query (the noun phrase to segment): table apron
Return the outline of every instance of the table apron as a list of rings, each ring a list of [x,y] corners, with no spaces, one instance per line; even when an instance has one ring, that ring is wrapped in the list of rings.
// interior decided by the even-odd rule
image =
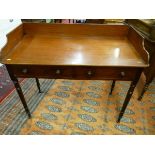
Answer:
[[[115,80],[130,81],[134,80],[135,77],[137,73],[138,72],[143,69],[139,68],[131,67],[105,67],[85,66],[46,66],[40,65],[42,66],[36,65],[8,65],[8,69],[17,77],[33,78],[36,77],[40,78],[65,79],[84,80]]]

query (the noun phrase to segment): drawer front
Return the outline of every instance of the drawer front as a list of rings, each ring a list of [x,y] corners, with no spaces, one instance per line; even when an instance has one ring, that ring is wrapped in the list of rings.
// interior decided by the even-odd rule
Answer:
[[[13,72],[15,75],[15,76],[20,77],[25,77],[32,78],[30,77],[46,78],[59,78],[57,79],[66,78],[72,78],[73,75],[71,74],[73,73],[72,68],[59,66],[54,67],[46,66],[23,66],[25,65],[20,66],[16,65],[16,66],[11,67]]]
[[[112,79],[119,80],[133,80],[138,70],[137,68],[132,68],[114,67],[95,67],[69,66],[38,66],[14,65],[15,66],[11,66],[11,69],[15,75],[15,76],[20,77],[31,77],[46,78],[65,79],[74,79],[93,80],[114,80]]]
[[[77,67],[75,71],[76,71],[76,78],[79,79],[83,79],[84,76],[86,79],[95,80],[115,80],[113,79],[120,80],[132,80],[134,79],[136,74],[138,70],[139,69],[131,68],[127,68],[119,67],[121,68],[115,67],[83,67],[85,68],[81,67]]]

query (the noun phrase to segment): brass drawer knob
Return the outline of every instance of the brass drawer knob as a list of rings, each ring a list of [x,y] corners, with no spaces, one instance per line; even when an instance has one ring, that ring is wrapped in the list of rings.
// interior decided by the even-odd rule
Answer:
[[[125,76],[125,72],[121,72],[121,76],[124,77]]]
[[[92,71],[88,71],[87,73],[90,77],[92,75]]]
[[[56,70],[56,74],[60,74],[62,72],[59,70],[60,69]]]
[[[25,67],[22,71],[22,73],[26,74],[28,71]]]

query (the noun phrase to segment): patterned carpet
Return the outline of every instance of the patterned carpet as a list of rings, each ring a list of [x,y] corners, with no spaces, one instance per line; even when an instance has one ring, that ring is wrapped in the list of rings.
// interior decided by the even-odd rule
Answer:
[[[13,91],[10,95],[1,102],[0,107],[0,134],[10,135],[14,135],[19,134],[20,129],[28,118],[23,107],[19,98],[16,91]],[[25,80],[21,83],[22,89],[28,105],[31,112],[32,113],[36,108],[47,92],[49,88],[50,88],[54,81],[52,80],[40,80],[40,82],[42,86],[41,88],[44,93],[38,93],[38,91],[36,86],[35,79],[29,79]]]
[[[8,104],[1,104],[6,106],[4,107],[0,106],[0,134],[20,134],[25,135],[48,134],[58,134],[60,135],[65,134],[69,135],[82,134],[91,134],[95,135],[108,134],[112,135],[133,134],[131,135],[155,134],[155,81],[153,81],[144,97],[142,102],[138,101],[137,100],[138,89],[136,89],[128,107],[123,118],[122,119],[120,124],[116,124],[116,119],[118,115],[123,102],[127,91],[129,87],[130,82],[117,82],[113,92],[113,95],[109,96],[111,81],[86,81],[78,80],[80,81],[68,80],[41,80],[41,88],[45,93],[38,94],[34,79],[31,79],[22,84],[22,88],[24,91],[30,109],[33,114],[32,119],[28,119],[18,97],[15,92],[11,94],[7,100]]]
[[[21,130],[19,134],[155,134],[155,102],[153,92],[155,88],[155,82],[152,83],[144,98],[142,102],[137,101],[137,94],[136,90],[133,96],[124,116],[120,124],[115,123],[121,106],[124,100],[125,95],[129,87],[129,82],[117,82],[117,83],[112,96],[108,96],[111,84],[111,81],[80,81],[56,80],[54,84],[33,114],[33,118],[27,122]]]

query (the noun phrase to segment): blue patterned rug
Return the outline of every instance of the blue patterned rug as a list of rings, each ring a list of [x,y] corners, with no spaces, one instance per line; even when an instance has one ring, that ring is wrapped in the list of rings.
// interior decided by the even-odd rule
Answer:
[[[33,117],[25,123],[21,129],[19,134],[29,135],[36,134],[49,135],[53,134],[62,135],[73,135],[77,134],[96,135],[100,135],[104,134],[109,135],[120,135],[124,134],[135,135],[146,135],[155,134],[155,93],[154,95],[155,87],[155,81],[153,81],[141,102],[137,100],[138,91],[136,88],[130,102],[120,123],[115,123],[125,98],[127,92],[129,88],[130,82],[121,82],[117,81],[113,93],[113,95],[109,96],[109,92],[111,87],[111,81],[85,81],[81,80],[77,81],[73,80],[56,80],[33,114]]]
[[[0,105],[0,134],[3,134],[8,135],[18,134],[21,128],[25,122],[28,118],[26,113],[17,94],[16,90],[15,90],[6,98],[4,99]],[[32,114],[35,109],[36,109],[40,102],[46,94],[51,86],[53,85],[54,81],[55,80],[40,80],[41,88],[43,92],[44,93],[38,93],[37,87],[36,86],[35,79],[25,79],[21,84],[24,95],[28,104],[28,106]]]
[[[21,85],[30,110],[32,114],[32,119],[28,119],[28,118],[17,94],[14,90],[3,102],[0,106],[0,134],[9,135],[17,135],[21,134],[28,135],[37,135],[35,134],[50,135],[54,134],[63,135],[72,135],[79,134],[96,135],[104,135],[102,134],[111,135],[120,135],[124,134],[135,135],[146,135],[155,134],[155,81],[152,82],[142,101],[141,102],[137,100],[138,89],[135,89],[134,93],[130,102],[125,112],[124,116],[119,124],[116,123],[116,120],[123,103],[126,93],[129,87],[130,82],[121,82],[117,81],[112,95],[109,97],[109,93],[111,85],[111,81],[85,81],[81,80],[77,81],[73,80],[40,80],[41,86],[43,93],[39,93],[36,86],[35,79],[28,79],[23,81]]]

